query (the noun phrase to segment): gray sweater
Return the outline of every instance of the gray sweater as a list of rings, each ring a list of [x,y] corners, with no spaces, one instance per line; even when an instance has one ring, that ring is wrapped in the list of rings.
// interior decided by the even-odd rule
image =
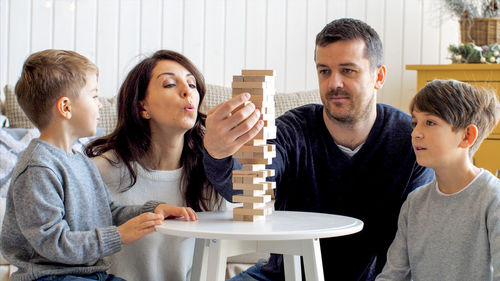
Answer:
[[[31,280],[50,275],[73,274],[88,274],[108,270],[109,264],[102,259],[121,250],[121,238],[116,226],[141,213],[153,211],[159,202],[149,201],[143,206],[124,207],[111,202],[107,189],[97,169],[91,160],[80,153],[68,153],[39,139],[34,139],[19,159],[13,174],[7,197],[7,206],[0,241],[1,250],[6,259],[19,268],[12,276],[10,280]]]
[[[435,181],[416,190],[410,194],[401,209],[396,237],[389,249],[386,264],[381,274],[377,277],[377,281],[414,280],[467,281],[500,280],[500,180],[494,177],[490,172],[483,170],[466,188],[456,194],[446,195],[438,191]]]

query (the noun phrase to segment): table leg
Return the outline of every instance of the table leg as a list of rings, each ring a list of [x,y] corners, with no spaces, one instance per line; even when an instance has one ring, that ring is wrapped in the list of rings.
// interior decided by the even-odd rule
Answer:
[[[197,238],[195,243],[195,247],[193,259],[193,263],[191,271],[191,281],[200,281],[207,280],[207,268],[208,252],[209,240]]]
[[[310,240],[302,240],[303,248],[304,267],[305,271],[306,280],[311,280],[324,281],[323,269],[321,252],[319,239],[318,238]]]
[[[297,255],[293,255],[283,254],[283,258],[285,275],[285,280],[288,281],[298,281],[302,280],[301,271],[301,263],[300,256]]]
[[[226,268],[227,258],[226,252],[224,248],[225,246],[224,240],[211,239],[209,242],[208,260],[207,279],[205,280],[217,281],[221,281],[225,280],[225,272]]]

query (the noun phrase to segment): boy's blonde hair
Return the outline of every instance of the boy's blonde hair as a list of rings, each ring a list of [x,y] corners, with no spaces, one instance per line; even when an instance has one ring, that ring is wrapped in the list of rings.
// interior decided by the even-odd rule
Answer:
[[[495,91],[479,87],[475,87],[463,82],[455,80],[434,80],[427,83],[413,98],[410,104],[410,113],[415,110],[432,114],[439,117],[452,125],[453,130],[464,129],[471,124],[475,125],[478,129],[478,135],[476,140],[470,149],[470,157],[476,152],[482,142],[490,133],[498,122],[500,114],[500,106]]]
[[[34,124],[38,129],[44,129],[49,123],[51,118],[50,109],[58,99],[64,96],[71,98],[77,98],[81,90],[86,85],[86,76],[88,72],[95,72],[98,76],[98,70],[97,66],[85,57],[73,51],[50,49],[34,53],[28,57],[23,66],[21,76],[16,85],[15,90],[18,102],[27,116]]]

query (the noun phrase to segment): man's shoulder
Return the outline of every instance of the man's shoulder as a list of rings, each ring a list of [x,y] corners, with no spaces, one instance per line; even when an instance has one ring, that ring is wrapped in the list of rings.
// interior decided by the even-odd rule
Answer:
[[[378,111],[382,113],[383,113],[385,120],[392,123],[405,122],[403,123],[411,122],[411,116],[407,113],[399,109],[389,105],[380,103],[378,105],[377,103]]]

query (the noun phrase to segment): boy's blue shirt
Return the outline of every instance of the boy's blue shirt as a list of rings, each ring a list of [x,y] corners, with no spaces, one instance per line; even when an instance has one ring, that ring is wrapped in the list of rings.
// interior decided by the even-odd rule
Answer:
[[[11,184],[8,191],[6,211],[0,241],[2,253],[7,260],[19,268],[12,276],[10,280],[31,280],[49,275],[74,274],[87,274],[104,271],[110,267],[102,258],[121,250],[121,238],[116,226],[144,212],[152,212],[159,202],[151,201],[142,206],[127,207],[119,206],[110,200],[107,188],[93,162],[81,153],[68,153],[40,139],[34,139],[20,157],[13,172]]]

